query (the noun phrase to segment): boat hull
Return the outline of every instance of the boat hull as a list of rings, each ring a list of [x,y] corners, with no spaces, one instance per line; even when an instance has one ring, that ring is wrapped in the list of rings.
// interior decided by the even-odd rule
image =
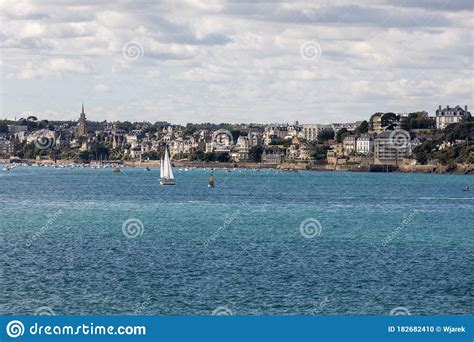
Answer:
[[[175,185],[175,180],[173,179],[160,179],[160,185]]]

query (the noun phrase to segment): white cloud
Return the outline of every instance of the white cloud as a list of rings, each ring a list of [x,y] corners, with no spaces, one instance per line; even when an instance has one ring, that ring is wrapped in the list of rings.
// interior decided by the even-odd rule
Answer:
[[[95,91],[101,93],[103,93],[109,91],[109,87],[101,83],[95,85]]]
[[[20,68],[18,73],[13,73],[9,74],[9,79],[12,79],[16,78],[22,80],[30,80],[35,78],[52,77],[58,78],[66,74],[88,74],[92,72],[91,67],[81,61],[63,58],[49,58],[45,60],[42,56],[38,56],[38,59],[33,59],[29,61]]]
[[[22,0],[5,0],[0,3],[2,22],[0,30],[0,45],[2,49],[2,81],[6,90],[2,92],[3,115],[23,111],[61,113],[76,113],[71,108],[83,99],[94,101],[89,118],[100,119],[116,115],[116,119],[188,121],[258,121],[293,120],[299,117],[301,121],[347,121],[366,118],[375,111],[434,110],[440,97],[447,103],[472,105],[472,85],[473,67],[472,6],[463,0],[454,5],[441,0],[430,3],[421,0],[400,4],[392,0],[355,2],[348,1],[284,2],[191,1],[187,2],[107,2],[103,0],[71,2],[58,0],[44,3]],[[321,48],[321,57],[313,59],[303,59],[300,53],[301,44],[308,41],[317,42]],[[143,55],[136,59],[124,58],[123,47],[129,41],[139,42],[143,49]],[[60,98],[53,103],[45,100],[44,92],[54,92]],[[108,92],[113,84],[113,98]]]

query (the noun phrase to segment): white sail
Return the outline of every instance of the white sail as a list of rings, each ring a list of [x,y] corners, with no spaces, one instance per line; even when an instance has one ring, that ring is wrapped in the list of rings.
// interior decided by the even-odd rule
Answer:
[[[168,169],[169,179],[174,180],[174,177],[172,169],[171,164],[172,163],[168,162]]]
[[[160,172],[161,184],[170,184],[170,185],[174,184],[174,176],[173,174],[170,160],[167,147],[166,146],[165,151],[164,158],[162,158],[161,166],[160,168]]]
[[[163,178],[164,170],[164,161],[163,157],[161,157],[160,164],[160,178]]]
[[[169,179],[169,158],[167,148],[165,148],[165,155],[163,161],[163,172],[161,177],[164,179]]]

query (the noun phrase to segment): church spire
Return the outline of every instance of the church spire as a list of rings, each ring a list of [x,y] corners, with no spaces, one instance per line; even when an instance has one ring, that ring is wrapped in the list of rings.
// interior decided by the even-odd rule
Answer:
[[[80,114],[80,116],[77,128],[78,132],[79,135],[82,136],[87,134],[86,118],[84,110],[84,105],[82,101],[82,111]]]

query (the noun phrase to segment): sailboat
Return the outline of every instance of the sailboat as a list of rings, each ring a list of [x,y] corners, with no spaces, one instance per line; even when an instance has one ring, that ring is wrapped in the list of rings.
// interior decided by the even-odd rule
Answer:
[[[175,179],[172,171],[171,164],[168,152],[168,148],[166,146],[165,149],[165,154],[163,159],[163,157],[161,158],[160,169],[160,184],[163,185],[175,185]]]
[[[211,174],[209,181],[208,187],[214,187],[215,178],[213,174]]]

